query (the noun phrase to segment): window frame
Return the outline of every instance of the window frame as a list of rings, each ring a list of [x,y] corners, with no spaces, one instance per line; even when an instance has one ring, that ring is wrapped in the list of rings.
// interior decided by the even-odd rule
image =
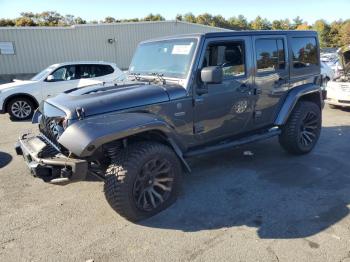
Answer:
[[[235,79],[243,79],[248,77],[248,67],[247,65],[248,61],[247,61],[249,58],[247,52],[247,45],[248,45],[247,41],[244,37],[236,36],[238,37],[233,37],[217,39],[208,39],[204,44],[201,54],[198,66],[199,75],[203,67],[202,67],[206,52],[208,46],[217,44],[218,45],[222,44],[235,43],[241,43],[243,47],[243,52],[244,70],[244,74],[239,76],[227,75],[226,76],[223,72],[223,81],[231,80]]]
[[[289,49],[290,65],[290,73],[291,77],[295,77],[313,74],[318,75],[316,74],[320,74],[321,65],[320,62],[320,57],[319,42],[317,36],[313,35],[306,35],[302,36],[296,35],[290,35],[288,38],[288,43],[291,48]],[[294,67],[293,58],[293,53],[292,42],[294,38],[311,38],[315,39],[316,43],[317,58],[318,64],[312,64],[311,66],[302,68],[296,68]]]
[[[68,71],[68,67],[73,67],[71,66],[75,67],[75,71],[77,72],[77,65],[75,64],[71,64],[73,65],[64,65],[59,67],[52,71],[49,75],[52,75],[57,71],[63,68],[66,68]],[[68,80],[67,79],[63,80],[64,79],[60,80],[54,80],[56,79],[49,81],[47,80],[47,76],[44,81],[47,82],[51,83],[58,82],[63,82],[77,80],[81,78],[77,78]],[[67,71],[64,73],[67,74]]]
[[[285,72],[289,70],[289,59],[288,44],[287,37],[284,35],[269,35],[263,36],[265,35],[261,36],[258,36],[254,37],[254,45],[253,54],[255,66],[255,71],[257,76],[261,76],[270,74],[277,73]],[[257,47],[257,41],[259,40],[274,40],[276,43],[277,50],[278,50],[278,46],[277,42],[278,40],[282,40],[284,52],[284,54],[285,68],[283,69],[272,70],[261,72],[258,71]]]

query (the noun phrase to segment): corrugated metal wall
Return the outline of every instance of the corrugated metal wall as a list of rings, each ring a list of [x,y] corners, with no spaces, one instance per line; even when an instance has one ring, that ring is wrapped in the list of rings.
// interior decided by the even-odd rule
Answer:
[[[124,69],[128,68],[130,62],[133,54],[139,42],[145,40],[157,37],[188,33],[196,33],[218,31],[225,31],[222,29],[183,22],[169,21],[158,22],[124,23],[118,24],[86,25],[63,28],[44,27],[32,28],[0,28],[0,41],[13,41],[15,48],[15,55],[0,55],[0,75],[9,74],[20,74],[35,73],[40,71],[50,65],[55,63],[80,60],[87,61],[95,60],[102,61],[115,62],[120,68]],[[115,39],[115,43],[109,44],[107,39]]]

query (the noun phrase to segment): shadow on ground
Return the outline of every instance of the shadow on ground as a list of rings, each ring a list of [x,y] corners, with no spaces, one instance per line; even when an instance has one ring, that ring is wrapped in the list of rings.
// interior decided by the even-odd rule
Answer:
[[[321,139],[312,154],[301,156],[291,156],[283,151],[275,139],[226,152],[192,160],[193,173],[185,178],[182,195],[174,205],[160,214],[141,223],[143,226],[187,231],[191,232],[243,225],[256,228],[260,238],[300,238],[310,236],[326,229],[336,223],[349,214],[350,192],[350,165],[349,160],[350,146],[350,126],[338,126],[340,127],[323,128]],[[242,154],[246,150],[250,150],[254,155],[249,157]]]
[[[12,156],[9,154],[4,152],[0,152],[0,168],[2,168],[9,164],[12,160]]]

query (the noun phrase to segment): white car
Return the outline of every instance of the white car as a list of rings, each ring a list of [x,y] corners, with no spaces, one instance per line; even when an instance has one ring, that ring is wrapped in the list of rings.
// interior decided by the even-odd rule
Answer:
[[[340,76],[335,79],[335,80],[328,82],[326,90],[327,90],[327,97],[326,101],[332,108],[341,107],[350,107],[350,46],[344,47],[338,51],[340,57],[340,61],[342,69],[340,72]]]
[[[9,113],[14,120],[23,120],[31,118],[35,110],[42,101],[49,97],[74,88],[78,88],[93,84],[104,82],[115,82],[125,80],[125,74],[114,63],[100,62],[70,62],[51,65],[42,71],[29,80],[15,80],[10,83],[0,85],[0,113]]]

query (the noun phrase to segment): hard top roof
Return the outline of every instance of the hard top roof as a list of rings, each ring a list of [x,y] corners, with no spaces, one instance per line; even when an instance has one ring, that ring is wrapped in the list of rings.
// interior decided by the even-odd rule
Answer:
[[[186,34],[176,35],[151,39],[144,42],[147,42],[157,40],[162,40],[182,38],[198,38],[202,37],[209,38],[230,37],[239,36],[244,36],[267,35],[290,35],[298,37],[299,36],[312,36],[317,37],[317,33],[316,31],[308,30],[249,30],[235,31],[231,30],[233,31],[219,32],[212,32],[202,33]]]

